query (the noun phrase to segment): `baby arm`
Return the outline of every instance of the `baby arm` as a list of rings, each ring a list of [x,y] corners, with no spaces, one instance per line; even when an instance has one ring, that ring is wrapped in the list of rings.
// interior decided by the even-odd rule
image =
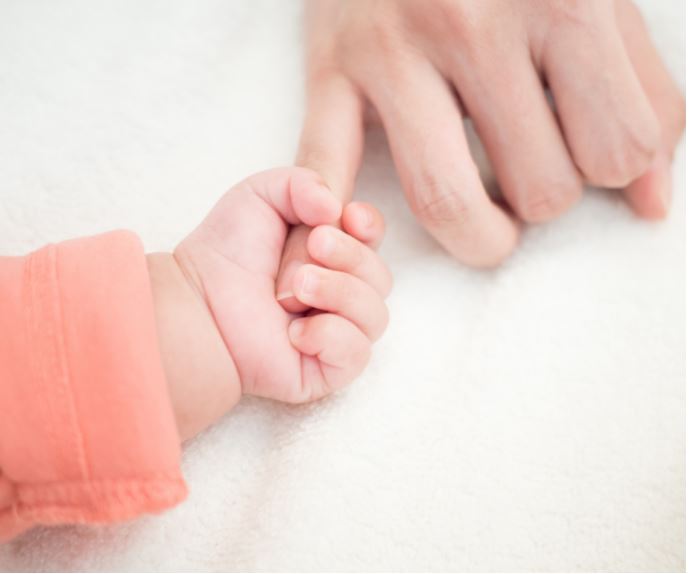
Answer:
[[[179,469],[179,444],[214,422],[246,393],[295,403],[316,399],[352,380],[365,367],[372,342],[383,332],[387,318],[384,297],[390,288],[390,274],[371,247],[384,235],[382,217],[370,206],[350,203],[344,211],[312,171],[285,168],[255,175],[229,191],[194,232],[171,253],[145,255],[136,235],[123,231],[50,245],[24,257],[0,258],[0,441],[0,542],[38,524],[115,522],[166,509],[185,498],[186,488]],[[290,293],[312,308],[304,317],[286,313],[277,300],[275,281],[288,227],[300,223],[315,227],[309,239],[310,253],[319,264],[299,268]],[[343,231],[327,225],[341,216]]]
[[[147,262],[151,283],[160,351],[178,431],[183,441],[196,435],[232,408],[238,401],[241,395],[238,373],[205,302],[186,277],[172,253],[147,254]]]

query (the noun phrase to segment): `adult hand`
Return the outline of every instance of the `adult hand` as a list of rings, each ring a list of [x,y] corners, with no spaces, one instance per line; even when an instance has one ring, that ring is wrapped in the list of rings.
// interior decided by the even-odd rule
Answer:
[[[386,0],[375,2],[308,0],[306,9],[307,77],[307,113],[296,163],[317,171],[341,201],[350,199],[363,148],[363,116],[370,103],[383,123],[406,198],[419,221],[450,253],[463,262],[475,266],[494,266],[513,250],[520,230],[516,220],[533,223],[554,219],[579,200],[584,183],[621,190],[636,213],[647,220],[665,217],[670,199],[669,163],[684,126],[684,101],[651,42],[638,9],[628,0],[535,1],[495,0],[434,1]],[[486,193],[468,148],[461,115],[469,115],[486,149],[510,212],[501,208]],[[304,230],[296,228],[285,249],[281,281],[288,284],[298,262],[305,261]],[[554,110],[544,89],[552,93]]]

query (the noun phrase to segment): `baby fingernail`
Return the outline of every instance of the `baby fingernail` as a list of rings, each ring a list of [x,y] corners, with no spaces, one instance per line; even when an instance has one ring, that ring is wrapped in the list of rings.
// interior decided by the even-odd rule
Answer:
[[[292,340],[299,338],[302,334],[305,327],[305,323],[303,319],[297,319],[292,321],[288,329],[289,338]]]
[[[361,222],[363,226],[368,227],[372,225],[373,221],[373,217],[371,212],[370,209],[363,207],[361,210],[361,214],[360,216]]]
[[[327,256],[333,251],[335,242],[332,233],[324,233],[321,243],[321,250],[323,255]]]
[[[301,294],[306,295],[311,295],[315,293],[319,279],[316,274],[312,271],[304,271],[303,274],[302,283],[301,281],[300,290]]]

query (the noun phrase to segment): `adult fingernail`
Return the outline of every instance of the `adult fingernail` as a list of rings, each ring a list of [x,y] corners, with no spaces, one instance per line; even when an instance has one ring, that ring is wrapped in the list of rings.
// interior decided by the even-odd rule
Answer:
[[[654,195],[657,199],[658,204],[655,215],[657,217],[664,217],[669,210],[672,193],[672,188],[671,167],[669,158],[664,152],[660,151],[655,157],[647,173],[649,185],[653,186],[653,190]]]
[[[668,211],[671,203],[672,195],[672,182],[671,165],[669,159],[665,153],[659,155],[655,162],[655,167],[659,172],[659,196],[666,212]]]
[[[296,319],[291,322],[288,329],[289,338],[292,340],[296,340],[301,336],[304,331],[305,327],[305,319]]]
[[[663,152],[658,152],[648,169],[644,174],[632,182],[625,190],[626,195],[633,209],[639,216],[649,220],[657,220],[664,219],[668,213],[672,198],[672,178],[670,158]]]

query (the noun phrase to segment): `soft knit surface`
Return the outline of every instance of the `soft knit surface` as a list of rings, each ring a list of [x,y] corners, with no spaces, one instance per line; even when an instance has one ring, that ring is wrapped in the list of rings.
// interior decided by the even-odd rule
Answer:
[[[40,528],[0,548],[0,569],[39,570],[313,570],[675,570],[684,564],[684,145],[678,148],[672,213],[666,223],[648,224],[636,220],[614,193],[590,191],[579,206],[555,223],[528,229],[516,254],[494,273],[469,270],[454,262],[418,226],[405,205],[381,132],[371,132],[357,194],[382,208],[390,226],[382,251],[396,275],[389,331],[377,346],[369,369],[349,389],[317,404],[296,408],[261,400],[245,400],[219,424],[186,446],[182,467],[191,491],[188,500],[172,511],[116,526]],[[149,250],[168,249],[194,227],[228,186],[255,171],[292,162],[300,127],[303,97],[299,2],[281,0],[223,1],[25,2],[0,2],[0,253],[23,254],[47,242],[119,228],[137,230]],[[649,2],[642,4],[656,42],[680,84],[684,83],[684,2]]]

